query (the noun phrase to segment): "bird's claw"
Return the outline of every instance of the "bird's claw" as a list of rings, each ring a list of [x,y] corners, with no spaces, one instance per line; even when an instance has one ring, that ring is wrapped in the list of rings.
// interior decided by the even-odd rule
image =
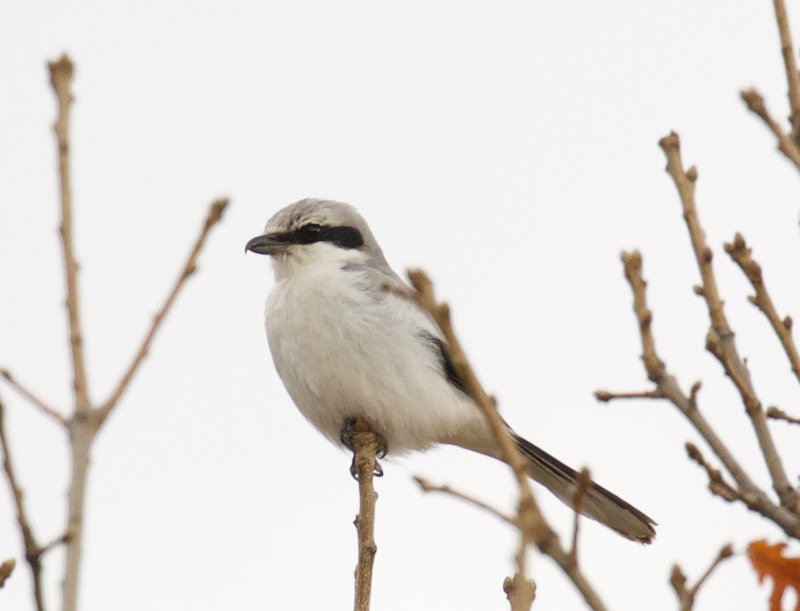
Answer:
[[[353,437],[355,433],[354,426],[357,419],[354,417],[350,417],[345,419],[340,430],[340,440],[344,446],[352,452],[354,452]]]
[[[357,473],[353,437],[357,432],[354,427],[357,420],[357,417],[350,417],[344,420],[340,433],[340,440],[345,447],[354,453],[350,468],[350,472],[353,478],[357,480]],[[389,450],[388,443],[384,437],[378,433],[374,433],[377,437],[378,441],[377,457],[373,467],[373,477],[382,477],[384,473],[382,468],[377,459],[382,459],[386,457]]]
[[[373,471],[373,477],[382,477],[384,474],[382,467],[376,460],[374,464]],[[354,455],[350,468],[350,472],[352,477],[356,480],[358,480],[358,474],[357,472],[355,456]]]

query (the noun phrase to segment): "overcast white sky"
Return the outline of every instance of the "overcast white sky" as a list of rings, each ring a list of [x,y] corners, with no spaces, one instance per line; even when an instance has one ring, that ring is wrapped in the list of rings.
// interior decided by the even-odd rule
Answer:
[[[322,2],[7,2],[0,25],[0,287],[0,362],[52,403],[67,409],[70,388],[57,217],[55,157],[51,126],[56,113],[44,63],[67,50],[76,63],[73,152],[77,232],[92,397],[101,400],[114,385],[183,261],[212,198],[228,194],[233,202],[136,382],[95,446],[88,505],[82,607],[85,611],[351,609],[357,495],[347,457],[328,444],[298,415],[274,372],[263,333],[263,302],[272,282],[267,260],[242,251],[275,210],[304,196],[348,200],[365,214],[395,270],[424,266],[453,307],[457,328],[487,388],[498,396],[503,413],[518,431],[573,466],[588,465],[597,479],[659,521],[657,542],[647,548],[624,540],[591,522],[583,526],[582,566],[611,609],[675,609],[667,576],[676,561],[695,579],[724,542],[782,538],[775,527],[739,506],[725,505],[706,491],[705,475],[685,458],[684,441],[699,439],[672,407],[653,402],[598,405],[591,394],[598,388],[646,389],[630,295],[618,258],[621,249],[642,248],[659,350],[685,388],[702,378],[701,407],[764,486],[768,481],[738,399],[703,346],[707,323],[703,304],[690,290],[698,280],[677,199],[656,140],[673,129],[682,134],[685,160],[699,165],[698,199],[731,318],[764,402],[798,412],[799,389],[763,319],[746,301],[747,286],[720,246],[742,229],[760,260],[779,310],[798,317],[798,173],[776,153],[772,137],[737,98],[741,87],[757,86],[780,119],[788,113],[772,3],[674,0],[667,2]],[[468,491],[504,509],[513,507],[514,489],[504,466],[454,448],[386,464],[379,491],[374,609],[506,609],[500,584],[513,570],[514,534],[493,518],[450,498],[422,495],[410,480],[413,473]],[[2,385],[14,450],[37,535],[47,541],[63,528],[67,457],[63,434]],[[699,609],[766,608],[766,595],[740,555],[723,566],[699,596]],[[548,561],[532,553],[538,609],[579,609],[579,597]],[[6,482],[0,486],[0,557],[21,556]],[[31,610],[27,569],[22,564],[0,594],[0,608]],[[800,467],[798,438],[779,423],[773,427],[793,478]],[[573,516],[542,490],[538,496],[559,532],[567,536]],[[46,560],[49,606],[57,609],[62,556],[54,552]]]

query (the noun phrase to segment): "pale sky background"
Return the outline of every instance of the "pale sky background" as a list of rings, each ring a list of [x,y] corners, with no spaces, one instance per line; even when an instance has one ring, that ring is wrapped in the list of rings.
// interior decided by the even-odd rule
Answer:
[[[749,287],[720,248],[741,229],[754,249],[780,312],[800,319],[798,173],[776,152],[773,138],[737,97],[741,87],[758,86],[777,119],[788,115],[777,30],[770,2],[610,0],[606,2],[328,2],[267,0],[263,2],[8,2],[0,22],[0,195],[0,362],[54,404],[67,408],[70,386],[57,215],[53,103],[45,63],[67,50],[77,64],[73,133],[76,222],[92,397],[100,400],[113,387],[181,265],[212,199],[227,194],[233,202],[139,376],[95,446],[88,501],[82,607],[84,611],[351,609],[357,494],[346,455],[335,450],[298,415],[273,369],[263,330],[263,302],[272,282],[267,259],[242,252],[275,210],[307,195],[352,202],[366,216],[396,271],[422,265],[452,305],[458,331],[487,389],[497,394],[503,414],[519,432],[573,466],[588,465],[596,479],[655,518],[659,537],[647,548],[624,540],[594,523],[584,522],[580,546],[583,568],[611,609],[676,609],[668,580],[671,564],[679,561],[693,581],[728,540],[740,550],[753,538],[784,539],[778,529],[745,509],[710,497],[704,472],[685,458],[683,443],[700,439],[672,406],[657,402],[596,403],[595,389],[639,390],[648,388],[619,252],[637,247],[643,250],[659,351],[685,388],[702,378],[701,407],[762,485],[769,485],[741,404],[713,358],[704,352],[705,306],[690,290],[698,279],[679,205],[657,140],[674,128],[682,135],[685,161],[699,165],[698,199],[730,317],[764,403],[800,413],[798,387],[762,316],[745,299]],[[513,572],[514,533],[495,519],[450,497],[423,495],[410,480],[413,473],[469,492],[509,511],[515,491],[503,465],[454,448],[387,463],[379,489],[374,609],[506,609],[501,580]],[[67,457],[64,434],[1,384],[15,454],[37,536],[44,542],[63,531]],[[698,609],[766,609],[767,594],[741,554],[721,567],[699,596]],[[582,608],[577,594],[549,560],[531,553],[539,610]],[[0,484],[0,558],[21,554],[6,482]],[[31,610],[28,571],[22,563],[0,594],[0,609]],[[793,479],[800,468],[797,432],[780,423],[772,426]],[[565,538],[573,522],[570,511],[537,487],[545,512]],[[63,559],[59,551],[46,559],[49,608],[58,608]],[[800,37],[800,12],[794,4],[794,33]]]

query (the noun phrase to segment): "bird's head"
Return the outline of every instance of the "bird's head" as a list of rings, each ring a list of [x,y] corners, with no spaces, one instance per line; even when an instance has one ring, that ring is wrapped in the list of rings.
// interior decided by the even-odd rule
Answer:
[[[382,252],[363,217],[350,205],[334,201],[314,199],[304,199],[282,209],[270,218],[263,234],[248,241],[244,250],[260,254],[271,255],[277,276],[281,276],[296,268],[320,265],[336,265],[341,266],[372,263],[377,266],[386,265]]]

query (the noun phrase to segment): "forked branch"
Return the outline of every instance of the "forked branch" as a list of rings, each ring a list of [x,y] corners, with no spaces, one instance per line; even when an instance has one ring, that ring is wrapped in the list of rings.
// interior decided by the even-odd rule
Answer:
[[[0,449],[5,477],[9,485],[14,503],[17,523],[22,537],[26,561],[31,569],[34,601],[37,611],[45,611],[45,606],[42,587],[42,569],[41,558],[46,549],[37,542],[28,515],[24,499],[24,494],[17,475],[6,432],[5,423],[5,407],[0,399]]]
[[[750,111],[760,118],[775,136],[778,144],[778,148],[800,171],[800,151],[796,138],[787,134],[777,121],[775,121],[767,109],[763,98],[757,90],[751,88],[741,92],[741,97]]]
[[[2,419],[2,404],[0,404],[0,446],[2,450],[4,475],[9,484],[17,511],[17,520],[25,548],[25,554],[33,576],[34,596],[38,611],[45,609],[41,589],[41,556],[54,547],[65,542],[66,548],[62,598],[64,611],[76,611],[82,551],[82,530],[91,448],[98,431],[131,382],[148,351],[157,332],[185,283],[196,269],[198,256],[211,230],[221,219],[229,200],[221,199],[214,202],[202,229],[178,278],[122,378],[108,400],[99,407],[91,402],[85,356],[79,293],[78,270],[73,223],[73,206],[70,170],[70,117],[73,100],[71,88],[75,65],[64,55],[56,61],[49,63],[50,79],[57,100],[58,110],[54,128],[57,143],[60,190],[60,234],[66,282],[66,304],[73,389],[73,409],[71,415],[63,415],[32,390],[19,382],[5,369],[0,370],[0,377],[41,412],[62,426],[69,437],[71,457],[71,470],[67,498],[68,513],[65,533],[46,545],[39,544],[34,537],[24,504],[22,489],[15,471]]]
[[[800,355],[793,339],[791,332],[793,324],[791,317],[787,316],[783,318],[779,316],[764,282],[761,266],[752,257],[752,251],[747,245],[742,235],[737,233],[732,243],[725,243],[724,249],[742,270],[755,291],[755,295],[748,297],[750,301],[766,316],[779,339],[789,361],[791,369],[799,383],[800,381]]]
[[[678,564],[673,565],[670,582],[678,598],[680,611],[691,611],[694,607],[695,600],[699,591],[702,586],[721,563],[733,555],[732,545],[728,544],[722,547],[715,558],[703,574],[693,586],[687,586],[687,579]]]
[[[667,157],[667,171],[676,185],[683,209],[683,213],[702,280],[702,285],[698,291],[706,302],[711,323],[706,340],[706,347],[717,359],[723,367],[726,374],[736,386],[749,417],[774,487],[783,506],[794,508],[798,505],[798,495],[790,483],[768,426],[765,413],[757,394],[749,372],[737,349],[733,332],[725,314],[712,263],[712,252],[706,241],[704,232],[699,220],[694,194],[694,186],[697,179],[697,171],[694,166],[685,171],[682,163],[679,136],[674,132],[658,141]]]
[[[656,351],[652,327],[652,313],[647,304],[646,285],[642,272],[642,257],[637,251],[622,254],[625,274],[633,293],[634,310],[638,323],[642,349],[642,358],[648,377],[656,386],[655,390],[633,393],[596,392],[599,400],[636,397],[665,398],[678,408],[700,434],[733,479],[735,484],[728,484],[720,473],[709,465],[694,446],[688,446],[690,457],[704,467],[708,475],[712,492],[728,500],[737,499],[777,524],[790,536],[797,537],[800,532],[797,510],[797,493],[790,485],[766,422],[766,415],[756,393],[748,370],[735,345],[733,332],[725,315],[712,264],[713,256],[698,218],[694,195],[697,170],[693,167],[685,170],[681,161],[679,137],[673,133],[659,141],[667,158],[667,170],[676,185],[682,204],[684,216],[702,281],[695,291],[705,300],[711,325],[706,340],[706,347],[719,361],[741,396],[780,501],[779,505],[757,486],[730,450],[703,416],[698,405],[699,382],[695,383],[687,396]],[[755,271],[747,260],[743,241],[734,249],[755,280]]]

